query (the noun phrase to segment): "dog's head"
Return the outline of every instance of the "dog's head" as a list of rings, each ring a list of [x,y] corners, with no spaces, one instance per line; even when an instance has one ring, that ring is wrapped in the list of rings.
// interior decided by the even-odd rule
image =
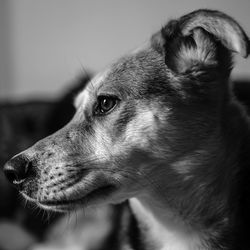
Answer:
[[[76,113],[70,123],[54,134],[38,142],[32,147],[11,159],[5,166],[5,172],[8,179],[17,186],[26,197],[47,209],[68,210],[78,206],[103,202],[119,202],[131,197],[161,192],[161,182],[168,183],[169,190],[174,194],[176,181],[183,173],[188,181],[187,173],[191,164],[186,156],[202,150],[204,146],[219,127],[223,106],[229,105],[230,95],[228,80],[232,66],[231,53],[236,52],[246,57],[249,51],[248,39],[241,27],[231,18],[221,12],[206,10],[199,10],[170,22],[160,31],[153,36],[147,45],[125,56],[109,67],[104,73],[97,75],[75,99]]]

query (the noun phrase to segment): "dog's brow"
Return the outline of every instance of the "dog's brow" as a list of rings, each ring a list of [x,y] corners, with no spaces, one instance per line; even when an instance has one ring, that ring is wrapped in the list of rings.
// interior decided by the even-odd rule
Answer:
[[[74,104],[75,108],[79,108],[80,106],[84,106],[87,102],[89,98],[89,94],[87,89],[85,89],[77,95],[74,101]]]
[[[104,81],[107,77],[110,70],[108,69],[98,74],[89,82],[88,86],[92,89],[96,90]]]
[[[110,70],[105,70],[105,71],[96,75],[93,79],[88,82],[88,84],[84,90],[78,94],[74,101],[74,105],[77,109],[80,106],[84,106],[88,101],[90,93],[88,93],[93,91],[93,92],[98,89],[98,88],[103,82],[107,76],[109,71]]]
[[[110,70],[108,69],[104,71],[98,74],[92,79],[88,82],[88,84],[84,90],[76,97],[75,102],[74,102],[76,107],[80,107],[78,106],[84,101],[85,104],[86,102],[84,100],[85,97],[83,96],[87,95],[84,93],[88,92],[87,96],[88,95],[97,91],[97,90],[101,85],[107,77]]]

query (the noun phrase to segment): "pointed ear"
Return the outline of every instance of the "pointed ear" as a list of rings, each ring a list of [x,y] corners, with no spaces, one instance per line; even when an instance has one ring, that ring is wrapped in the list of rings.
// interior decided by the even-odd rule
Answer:
[[[180,18],[179,20],[172,20],[159,32],[152,37],[152,44],[159,52],[164,53],[166,63],[169,67],[171,69],[178,73],[184,73],[209,69],[214,69],[218,71],[223,71],[226,73],[230,73],[232,66],[231,56],[232,52],[240,53],[243,57],[247,57],[249,53],[249,39],[238,23],[230,17],[222,12],[209,10],[198,10]]]

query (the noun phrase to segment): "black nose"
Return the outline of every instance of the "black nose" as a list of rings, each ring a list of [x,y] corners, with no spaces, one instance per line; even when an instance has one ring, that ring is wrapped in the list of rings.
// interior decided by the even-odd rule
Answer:
[[[16,186],[19,186],[29,175],[32,165],[31,161],[30,161],[21,155],[18,155],[6,163],[3,169],[4,172],[6,177],[9,181],[11,183]]]

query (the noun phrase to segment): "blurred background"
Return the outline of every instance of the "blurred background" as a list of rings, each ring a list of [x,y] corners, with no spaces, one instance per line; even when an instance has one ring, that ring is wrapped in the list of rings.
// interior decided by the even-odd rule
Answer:
[[[0,0],[0,98],[16,98],[21,99],[31,96],[55,97],[76,75],[84,69],[96,72],[100,70],[113,60],[123,54],[139,45],[149,38],[152,33],[156,31],[170,19],[199,8],[210,8],[222,10],[231,15],[242,24],[243,28],[250,34],[250,0],[191,0],[187,1],[179,0],[130,0],[126,1],[118,0],[107,0],[103,1],[93,0]],[[234,71],[234,76],[246,77],[250,76],[249,68],[250,60],[237,59],[238,63]]]
[[[221,10],[235,18],[242,26],[246,33],[250,35],[250,0],[191,0],[187,1],[179,0],[102,0],[0,0],[0,250],[16,250],[36,248],[38,241],[50,245],[48,235],[53,239],[53,248],[43,245],[41,249],[57,249],[55,245],[65,249],[72,249],[72,245],[78,245],[73,249],[81,249],[81,231],[84,224],[81,222],[82,214],[78,214],[78,227],[75,226],[76,217],[67,219],[56,214],[48,220],[45,213],[28,206],[25,207],[17,192],[7,183],[1,169],[5,162],[15,154],[30,146],[38,140],[59,129],[70,120],[74,113],[72,102],[74,96],[87,82],[92,75],[103,69],[115,59],[143,44],[152,34],[158,30],[170,19],[175,18],[199,8],[209,8]],[[235,93],[250,110],[250,60],[241,59],[238,55],[235,60],[236,64],[232,76],[236,84]],[[64,235],[67,230],[68,236]]]

